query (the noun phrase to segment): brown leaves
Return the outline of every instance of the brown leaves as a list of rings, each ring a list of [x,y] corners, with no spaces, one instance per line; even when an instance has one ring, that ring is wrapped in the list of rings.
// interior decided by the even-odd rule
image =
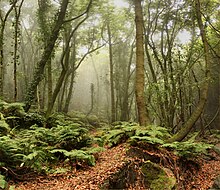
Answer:
[[[16,189],[23,190],[67,190],[98,190],[101,184],[103,184],[114,174],[121,170],[129,160],[135,163],[135,161],[142,162],[143,160],[137,157],[126,157],[126,144],[123,144],[116,147],[109,149],[103,152],[99,153],[99,159],[94,167],[89,167],[83,170],[73,170],[69,172],[62,174],[55,174],[47,176],[43,176],[36,178],[32,181],[20,183],[16,185]],[[212,186],[213,181],[220,172],[220,157],[216,154],[212,152],[214,160],[208,161],[202,157],[198,159],[194,158],[193,161],[183,162],[178,158],[170,152],[166,151],[157,151],[153,150],[142,150],[144,154],[149,154],[159,158],[162,165],[166,165],[166,167],[173,171],[179,182],[180,182],[178,188],[181,189],[190,190],[194,189],[199,190],[205,190]],[[137,180],[135,187],[130,187],[127,189],[144,189],[141,184]],[[137,166],[137,170],[139,169]]]
[[[75,189],[80,190],[86,190],[90,189],[94,190],[99,189],[99,185],[103,183],[110,175],[116,172],[122,167],[126,159],[125,158],[126,152],[125,143],[116,147],[107,150],[99,154],[99,160],[94,167],[90,167],[86,170],[74,171],[61,175],[57,177],[53,176],[48,176],[44,179],[35,179],[34,181],[26,183],[21,183],[16,185],[16,189],[25,190],[27,189],[32,190],[58,190],[56,189],[65,190],[71,190]]]

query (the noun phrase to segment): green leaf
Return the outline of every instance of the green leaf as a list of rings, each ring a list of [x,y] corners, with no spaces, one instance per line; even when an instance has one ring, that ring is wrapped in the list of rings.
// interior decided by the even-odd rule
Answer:
[[[7,186],[7,181],[5,181],[5,176],[1,175],[0,176],[0,188],[5,189]]]

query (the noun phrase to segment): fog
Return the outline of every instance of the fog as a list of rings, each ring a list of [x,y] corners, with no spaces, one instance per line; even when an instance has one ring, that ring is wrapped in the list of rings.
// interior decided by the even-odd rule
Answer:
[[[109,62],[108,53],[104,48],[97,54],[95,53],[88,57],[82,64],[77,71],[75,82],[73,95],[71,103],[70,110],[79,111],[86,113],[90,112],[91,106],[91,94],[92,96],[91,89],[91,85],[94,84],[94,104],[92,112],[100,116],[106,117],[108,112],[110,108],[109,101],[110,97],[109,96],[110,91],[109,80]]]

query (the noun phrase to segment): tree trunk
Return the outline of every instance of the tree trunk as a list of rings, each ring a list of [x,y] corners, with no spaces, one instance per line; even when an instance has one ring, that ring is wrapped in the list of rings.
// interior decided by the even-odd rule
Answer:
[[[61,91],[60,95],[59,96],[58,106],[57,110],[58,112],[62,112],[64,108],[64,101],[66,101],[68,92],[69,87],[68,89],[68,86],[69,78],[71,74],[71,72],[68,68],[68,70],[65,77]]]
[[[19,56],[18,55],[19,36],[20,35],[19,30],[19,20],[21,12],[21,10],[24,0],[22,0],[19,6],[18,7],[16,6],[14,7],[15,15],[14,32],[14,53],[13,57],[14,69],[14,80],[13,78],[14,82],[14,102],[18,101],[17,100],[18,89],[17,84],[17,64]]]
[[[47,88],[48,92],[47,96],[48,100],[48,107],[49,105],[49,104],[52,98],[53,91],[52,86],[53,86],[52,79],[52,62],[51,58],[49,58],[47,64]]]
[[[1,25],[0,40],[0,98],[3,98],[3,94],[4,90],[3,90],[4,74],[4,52],[3,47],[4,39],[3,41],[4,35],[4,25],[2,24],[1,23],[2,27]]]
[[[69,109],[69,106],[71,99],[73,91],[74,81],[75,77],[75,73],[76,72],[72,71],[71,76],[71,78],[69,90],[65,103],[65,105],[63,111],[64,113],[68,113]]]
[[[63,53],[64,59],[62,59],[62,61],[64,60],[64,63],[62,63],[62,69],[61,73],[57,82],[54,90],[53,93],[52,97],[48,105],[48,107],[46,113],[46,118],[48,118],[51,114],[57,97],[60,91],[60,90],[62,87],[66,74],[68,70],[69,61],[70,55],[70,45],[68,41],[68,37],[69,37],[68,35],[64,42],[66,47],[65,48]]]
[[[110,72],[110,85],[111,101],[111,122],[114,122],[116,119],[116,115],[115,98],[114,87],[113,70],[113,56],[112,47],[111,34],[111,30],[109,25],[109,21],[108,20],[107,27],[108,35],[109,51],[109,56]]]
[[[55,23],[54,27],[48,40],[47,48],[46,46],[40,61],[39,62],[35,71],[34,74],[33,80],[31,82],[28,89],[25,100],[25,111],[27,111],[29,110],[32,103],[35,98],[36,90],[37,90],[37,86],[42,79],[43,78],[44,68],[48,60],[49,59],[54,48],[55,43],[58,37],[61,27],[63,24],[67,8],[69,0],[63,0],[61,4],[61,7],[58,16],[58,18]]]
[[[143,33],[143,16],[142,11],[141,0],[135,0],[135,13],[136,33],[136,83],[135,87],[136,99],[138,115],[138,120],[141,126],[145,126],[149,124],[150,122],[146,108],[144,93],[145,79],[144,60]]]
[[[182,127],[180,131],[178,133],[168,140],[168,142],[181,141],[186,137],[193,127],[197,120],[198,120],[204,109],[207,99],[209,87],[210,73],[211,60],[209,51],[209,47],[204,26],[202,22],[202,20],[200,0],[195,0],[195,8],[197,16],[197,20],[200,31],[200,34],[202,39],[204,52],[204,56],[206,65],[206,76],[203,87],[201,95],[199,102],[197,106],[188,120]]]
[[[0,23],[1,21],[0,30],[0,98],[3,98],[4,92],[4,71],[5,67],[4,60],[4,34],[6,23],[7,20],[14,7],[15,7],[18,0],[15,0],[10,6],[9,10],[6,13],[4,17],[3,18],[1,13],[0,16]]]
[[[128,121],[129,119],[130,112],[129,105],[129,98],[130,94],[129,96],[130,79],[132,74],[131,71],[131,66],[133,58],[134,50],[134,41],[131,46],[131,48],[129,58],[128,65],[125,72],[126,72],[126,76],[124,86],[125,84],[124,91],[123,99],[122,103],[121,118],[122,121]]]
[[[69,106],[71,99],[73,91],[74,82],[76,70],[75,71],[76,59],[76,35],[74,35],[73,38],[72,51],[71,49],[72,53],[70,62],[72,63],[72,69],[70,74],[71,74],[70,84],[69,89],[65,103],[63,110],[64,113],[68,113],[69,107]]]

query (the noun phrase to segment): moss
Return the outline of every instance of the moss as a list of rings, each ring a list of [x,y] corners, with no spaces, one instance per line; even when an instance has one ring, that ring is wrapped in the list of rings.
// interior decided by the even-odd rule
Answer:
[[[174,177],[170,177],[166,175],[162,174],[159,174],[158,177],[158,179],[153,180],[150,186],[151,189],[154,190],[162,189],[165,190],[170,190],[174,188],[172,187],[174,187],[176,183],[176,179]]]
[[[168,173],[171,174],[172,172],[167,170],[164,168],[163,168],[157,164],[153,163],[150,161],[146,161],[142,166],[142,171],[144,175],[144,179],[146,184],[149,184],[149,188],[152,190],[156,190],[161,189],[166,190],[170,190],[175,186],[176,182],[176,180],[174,176],[172,175],[168,175]]]
[[[97,116],[93,115],[89,115],[87,118],[89,124],[92,125],[92,126],[97,128],[100,127],[100,122]]]
[[[145,162],[142,166],[142,172],[144,175],[146,181],[150,184],[153,183],[151,182],[158,178],[159,173],[160,175],[161,169],[157,164],[153,163],[152,162],[148,160],[148,161]]]

